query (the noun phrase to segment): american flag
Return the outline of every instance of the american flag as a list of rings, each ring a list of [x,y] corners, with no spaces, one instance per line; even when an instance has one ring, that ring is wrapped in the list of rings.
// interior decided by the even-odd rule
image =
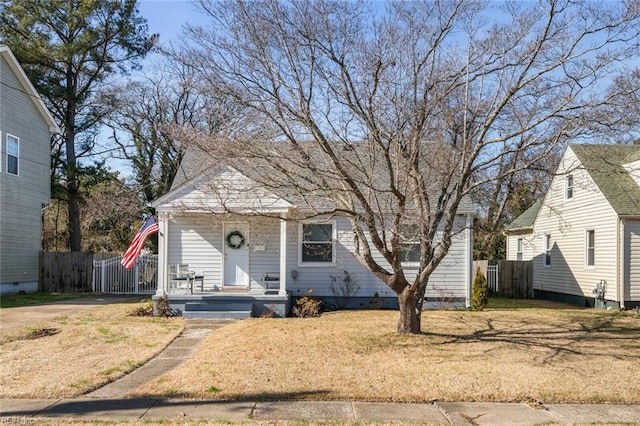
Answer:
[[[127,269],[133,268],[148,236],[159,231],[159,228],[153,216],[149,216],[144,223],[136,235],[122,258],[121,264]]]

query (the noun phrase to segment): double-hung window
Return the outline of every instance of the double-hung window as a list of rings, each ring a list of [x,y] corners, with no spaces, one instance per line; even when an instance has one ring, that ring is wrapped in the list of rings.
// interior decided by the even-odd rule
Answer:
[[[523,240],[522,238],[518,238],[517,241],[517,250],[516,255],[517,259],[515,260],[522,261],[523,259]]]
[[[7,134],[6,139],[6,153],[7,169],[7,173],[15,175],[19,175],[19,140],[17,137]]]
[[[551,247],[552,249],[551,235],[549,234],[545,234],[544,237],[544,247],[543,266],[548,267],[552,266],[551,265]]]
[[[573,198],[574,186],[574,180],[573,175],[567,175],[565,178],[565,199],[569,200]]]
[[[585,237],[585,266],[588,268],[595,268],[595,230],[587,230]]]
[[[331,221],[325,222],[303,223],[300,226],[301,241],[300,262],[302,264],[315,265],[331,264],[335,263],[335,248],[334,244],[335,238],[335,223]]]

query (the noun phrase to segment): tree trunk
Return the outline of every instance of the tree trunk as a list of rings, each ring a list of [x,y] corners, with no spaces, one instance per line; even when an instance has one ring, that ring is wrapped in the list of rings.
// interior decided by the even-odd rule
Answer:
[[[67,107],[65,119],[65,136],[66,159],[65,170],[67,183],[66,187],[67,193],[69,229],[69,248],[71,252],[77,252],[81,251],[81,228],[80,223],[79,184],[78,168],[75,147],[75,102],[69,101]],[[73,81],[70,72],[68,78],[67,87],[72,87]]]
[[[416,309],[416,303],[417,299],[415,294],[409,286],[403,292],[398,295],[398,304],[399,302],[400,315],[397,329],[398,333],[405,334],[419,334],[421,330],[420,312]]]

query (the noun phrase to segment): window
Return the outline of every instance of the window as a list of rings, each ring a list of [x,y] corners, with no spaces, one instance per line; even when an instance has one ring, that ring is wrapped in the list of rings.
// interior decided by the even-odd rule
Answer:
[[[551,266],[551,246],[552,248],[551,238],[550,234],[545,234],[544,237],[544,244],[545,250],[543,260],[543,264],[546,268]]]
[[[587,230],[585,238],[585,263],[586,267],[595,267],[595,230]]]
[[[404,263],[419,264],[420,260],[420,249],[421,247],[420,242],[416,242],[410,241],[412,242],[406,242],[402,243],[401,254],[401,262]]]
[[[574,184],[573,175],[567,175],[565,179],[565,198],[568,199],[572,199],[573,197]]]
[[[521,261],[523,260],[523,240],[522,238],[518,238],[517,243],[517,250],[516,254],[517,258],[516,260]]]
[[[301,224],[301,240],[302,244],[301,255],[301,263],[312,263],[325,264],[334,262],[334,225],[333,223],[321,222],[323,223],[305,223]]]
[[[7,135],[6,140],[7,166],[7,172],[14,175],[18,175],[19,167],[19,139],[16,137],[11,135]]]

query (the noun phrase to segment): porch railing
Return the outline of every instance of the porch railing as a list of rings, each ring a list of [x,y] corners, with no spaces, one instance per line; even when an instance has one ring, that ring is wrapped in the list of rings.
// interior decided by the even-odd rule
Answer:
[[[92,286],[94,292],[124,294],[153,294],[157,289],[158,267],[158,255],[141,255],[138,259],[134,267],[128,270],[121,265],[122,256],[118,256],[113,258],[93,262],[93,277]]]

